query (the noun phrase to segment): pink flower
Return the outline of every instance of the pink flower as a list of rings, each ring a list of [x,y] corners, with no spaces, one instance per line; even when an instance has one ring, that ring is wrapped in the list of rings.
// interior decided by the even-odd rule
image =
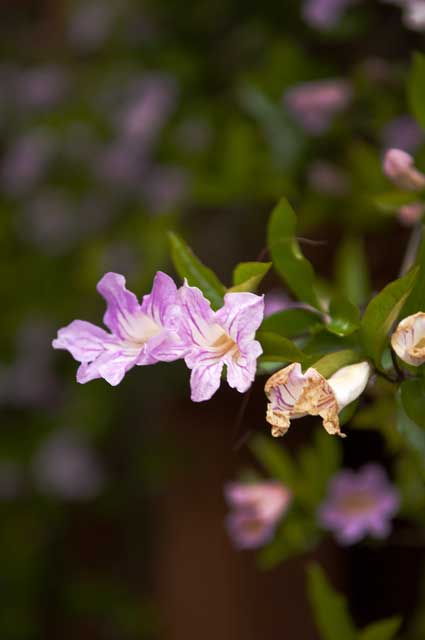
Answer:
[[[422,217],[425,212],[425,205],[421,202],[417,202],[408,204],[401,207],[398,212],[398,218],[401,224],[407,227],[415,225]]]
[[[390,522],[399,509],[400,500],[396,489],[390,484],[382,467],[376,464],[368,464],[356,472],[349,470],[344,470],[337,474],[330,482],[327,498],[321,506],[318,515],[321,526],[334,532],[337,539],[341,544],[348,545],[358,542],[368,534],[377,538],[383,538],[389,535],[390,529]]]
[[[310,82],[295,86],[287,91],[284,97],[284,101],[294,119],[307,131],[313,135],[319,135],[323,133],[330,127],[335,116],[347,107],[351,100],[352,96],[352,90],[351,86],[347,81],[334,79]]]
[[[224,298],[224,306],[215,313],[211,308],[210,303],[198,288],[189,286],[186,280],[178,293],[178,301],[181,306],[180,331],[183,343],[192,345],[185,357],[186,364],[191,370],[191,399],[196,402],[210,399],[219,388],[223,366],[227,366],[227,380],[230,386],[242,393],[249,388],[255,377],[257,359],[262,352],[261,344],[253,338],[262,321],[264,312],[264,298],[251,293],[227,293]]]
[[[291,494],[289,490],[278,482],[272,481],[266,481],[251,484],[231,483],[225,487],[226,501],[232,510],[227,519],[227,528],[230,536],[236,547],[241,548],[256,548],[262,546],[273,537],[277,523],[287,510],[291,500]]]
[[[386,176],[397,186],[402,189],[411,190],[419,190],[425,188],[425,175],[416,169],[412,156],[404,151],[399,149],[389,149],[384,156],[383,169]]]
[[[339,22],[348,6],[353,3],[353,0],[305,0],[303,8],[303,16],[306,22],[311,26],[320,30],[327,30],[333,27]]]
[[[268,293],[265,296],[264,313],[264,317],[267,317],[285,309],[292,308],[294,304],[286,294],[281,291],[276,290]]]
[[[86,321],[76,320],[66,327],[59,330],[57,339],[53,341],[53,348],[68,350],[75,359],[81,363],[77,373],[77,382],[84,383],[102,377],[113,386],[118,385],[130,369],[136,365],[154,364],[158,361],[171,361],[182,357],[187,349],[181,341],[176,331],[176,317],[179,312],[176,302],[177,289],[172,279],[162,272],[158,272],[155,277],[151,294],[145,295],[141,305],[134,294],[126,289],[124,276],[114,273],[106,273],[98,284],[97,289],[107,302],[107,309],[103,319],[111,333]]]

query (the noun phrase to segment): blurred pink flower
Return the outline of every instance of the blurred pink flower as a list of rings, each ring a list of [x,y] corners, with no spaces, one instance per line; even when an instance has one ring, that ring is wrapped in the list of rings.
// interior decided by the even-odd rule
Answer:
[[[425,204],[421,202],[418,202],[405,205],[400,208],[398,212],[398,218],[401,224],[408,227],[416,224],[422,217],[425,212]]]
[[[382,132],[382,138],[385,149],[389,149],[394,148],[402,150],[409,153],[414,153],[424,140],[424,135],[416,121],[410,115],[402,115],[392,120],[386,124]]]
[[[103,490],[105,480],[103,471],[95,454],[88,446],[80,435],[73,431],[66,429],[62,429],[52,433],[42,445],[35,455],[32,466],[32,470],[35,484],[41,493],[71,500],[93,499]]]
[[[314,28],[321,30],[327,30],[332,28],[339,22],[346,10],[356,0],[304,0],[302,13],[305,21]]]
[[[305,130],[313,135],[319,135],[325,132],[330,127],[335,116],[348,106],[352,98],[352,88],[348,81],[340,79],[324,80],[304,83],[288,89],[284,96],[284,102],[292,116]]]
[[[389,149],[384,156],[383,165],[383,169],[386,176],[397,186],[402,189],[415,191],[420,190],[425,188],[425,175],[416,169],[413,157],[409,154],[399,149]]]
[[[309,186],[317,192],[326,195],[337,197],[342,197],[348,193],[350,186],[350,181],[348,176],[338,167],[325,161],[317,160],[310,166],[308,174],[308,180]]]
[[[285,309],[292,308],[294,304],[292,300],[284,292],[277,290],[275,290],[265,294],[264,303],[264,317],[267,317]]]
[[[327,497],[319,509],[318,516],[321,526],[334,532],[337,539],[341,544],[348,545],[356,543],[369,534],[373,537],[382,538],[388,536],[391,528],[390,522],[399,509],[400,501],[397,490],[390,484],[383,468],[376,464],[368,464],[356,472],[349,470],[344,470],[338,473],[330,482]]]
[[[1,168],[1,180],[4,190],[8,193],[15,196],[20,196],[26,194],[40,181],[44,174],[52,157],[54,149],[54,141],[48,133],[42,130],[35,130],[24,135],[16,139],[13,143],[6,151]]]
[[[257,548],[267,543],[273,536],[278,522],[287,510],[291,500],[291,492],[279,482],[271,481],[264,481],[250,484],[236,483],[229,483],[225,488],[226,501],[232,510],[226,521],[228,532],[235,546],[240,549],[247,548]]]
[[[69,79],[65,70],[59,66],[49,65],[49,66],[29,68],[18,72],[15,81],[15,95],[18,105],[25,110],[40,109],[46,109],[54,106],[65,97],[69,87]]]

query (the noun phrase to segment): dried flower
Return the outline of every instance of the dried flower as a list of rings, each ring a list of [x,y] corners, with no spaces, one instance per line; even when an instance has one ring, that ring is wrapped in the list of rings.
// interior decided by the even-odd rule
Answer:
[[[268,379],[265,386],[265,392],[269,401],[266,418],[272,426],[272,435],[276,437],[284,435],[289,428],[291,420],[308,415],[318,415],[322,418],[324,427],[329,434],[345,437],[340,430],[338,414],[343,408],[352,402],[365,390],[370,374],[370,365],[366,362],[361,362],[340,369],[327,380],[313,368],[309,368],[303,375],[300,363],[294,363],[277,372]]]

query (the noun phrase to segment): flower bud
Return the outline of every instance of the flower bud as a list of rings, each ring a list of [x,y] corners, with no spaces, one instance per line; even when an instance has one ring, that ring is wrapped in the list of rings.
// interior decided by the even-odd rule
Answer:
[[[425,175],[416,169],[412,156],[404,151],[397,149],[391,149],[387,151],[384,159],[383,168],[385,175],[397,186],[402,189],[411,190],[419,190],[425,188]]]
[[[279,371],[269,378],[265,386],[265,392],[269,400],[266,419],[272,426],[272,435],[276,437],[284,435],[289,428],[291,419],[295,419],[308,415],[318,415],[322,418],[324,427],[329,434],[345,437],[340,430],[338,414],[343,408],[352,402],[365,390],[370,374],[370,365],[366,362],[361,362],[340,369],[327,380],[315,368],[309,368],[303,375],[300,363],[294,363]]]
[[[419,312],[403,319],[399,324],[396,330],[391,337],[391,345],[394,350],[400,359],[413,366],[421,366],[425,361],[425,312]]]

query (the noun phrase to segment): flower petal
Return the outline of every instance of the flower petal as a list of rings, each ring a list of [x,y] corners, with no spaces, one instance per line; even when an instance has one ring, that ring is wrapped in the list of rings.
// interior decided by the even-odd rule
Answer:
[[[209,353],[199,356],[196,366],[192,369],[190,381],[191,387],[191,397],[192,401],[197,402],[209,400],[219,388],[221,379],[221,375],[223,367],[223,362],[214,357]]]
[[[176,308],[176,300],[177,288],[171,277],[164,273],[159,271],[155,275],[152,288],[151,293],[144,296],[142,302],[141,311],[153,319],[155,323],[161,326],[165,325],[168,318],[170,309]]]
[[[116,351],[105,352],[90,364],[85,363],[80,366],[77,373],[77,381],[82,384],[101,377],[114,387],[121,382],[128,370],[135,366],[139,354],[135,357],[134,353],[130,353],[116,349]]]
[[[110,344],[113,337],[101,328],[88,322],[80,320],[76,320],[58,331],[58,337],[52,342],[52,346],[56,349],[64,349],[69,351],[75,360],[83,363],[90,362],[97,358],[105,350],[105,344]]]
[[[103,320],[105,325],[110,329],[112,333],[123,339],[127,339],[132,337],[132,328],[131,317],[140,313],[140,306],[134,293],[127,290],[125,286],[126,281],[123,275],[111,272],[107,272],[99,282],[97,286],[98,292],[103,296],[107,303],[107,308]]]
[[[249,346],[248,355],[242,354],[237,358],[225,356],[223,360],[227,366],[227,380],[230,387],[235,388],[241,393],[247,392],[255,378],[257,357],[262,353],[261,344],[254,340]]]
[[[419,312],[403,319],[399,324],[396,330],[391,337],[391,343],[392,347],[398,356],[405,362],[413,366],[419,366],[425,362],[425,312]]]
[[[217,323],[221,325],[229,336],[239,345],[243,345],[244,342],[252,340],[262,321],[264,316],[264,296],[259,296],[252,293],[244,292],[239,293],[227,293],[224,297],[224,306],[215,313]]]
[[[180,326],[180,331],[183,342],[189,345],[205,346],[210,344],[214,338],[212,326],[214,322],[214,314],[211,308],[210,302],[206,299],[198,288],[189,286],[185,280],[183,286],[179,289],[177,297],[181,309]],[[216,332],[216,338],[220,334]]]

